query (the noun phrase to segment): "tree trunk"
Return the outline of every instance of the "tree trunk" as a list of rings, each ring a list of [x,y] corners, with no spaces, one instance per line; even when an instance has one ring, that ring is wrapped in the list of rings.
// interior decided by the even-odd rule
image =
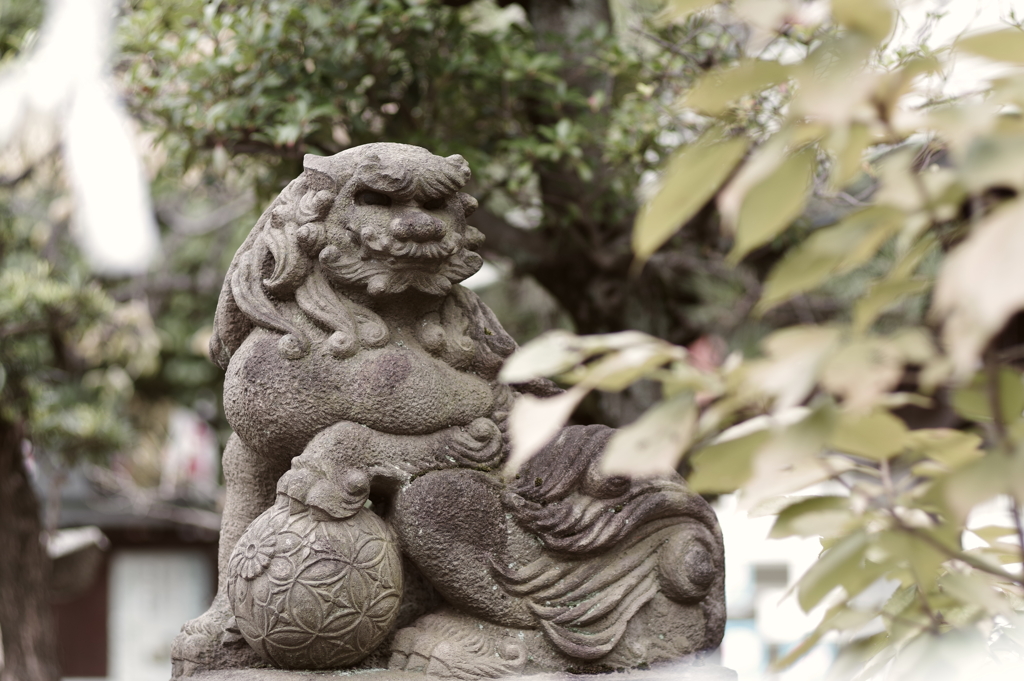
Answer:
[[[689,343],[698,335],[686,319],[685,306],[695,301],[679,272],[664,273],[649,267],[637,278],[628,274],[632,258],[630,241],[635,206],[608,205],[609,198],[617,194],[609,188],[598,147],[583,150],[594,177],[585,181],[569,164],[541,162],[536,165],[545,213],[540,229],[528,233],[505,224],[501,218],[480,210],[473,223],[486,234],[485,251],[510,257],[518,273],[531,275],[550,292],[572,318],[579,334],[604,333],[636,328],[676,343]],[[557,53],[563,61],[562,75],[569,87],[588,95],[601,90],[610,96],[613,86],[612,77],[587,65],[599,46],[586,40],[587,33],[604,26],[610,34],[612,18],[608,0],[534,0],[523,2],[536,35],[538,50]],[[576,421],[620,426],[633,420],[660,397],[656,384],[639,384],[619,393],[594,394],[575,413]],[[535,123],[551,125],[563,117],[599,130],[606,125],[610,111],[566,106],[556,113],[534,106],[529,114]]]
[[[49,595],[50,561],[40,540],[42,531],[38,501],[29,481],[22,457],[20,429],[4,420],[0,420],[0,646],[0,681],[57,681],[60,676],[57,662],[56,645]]]

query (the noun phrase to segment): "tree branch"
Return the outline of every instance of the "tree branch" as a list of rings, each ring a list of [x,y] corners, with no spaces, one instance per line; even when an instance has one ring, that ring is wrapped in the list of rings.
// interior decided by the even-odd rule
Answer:
[[[550,257],[550,250],[546,245],[543,236],[536,230],[521,229],[513,226],[502,218],[484,208],[480,208],[469,218],[469,223],[481,231],[487,239],[481,250],[485,256],[489,254],[511,259],[517,271],[524,273],[531,273],[536,271],[544,261]]]
[[[32,333],[37,333],[48,330],[50,326],[46,323],[38,320],[30,320],[22,322],[8,325],[0,328],[0,338],[5,338],[17,335]]]
[[[177,210],[177,206],[172,206],[169,202],[158,206],[156,211],[158,218],[176,232],[188,236],[196,236],[205,234],[221,228],[242,217],[252,209],[256,204],[255,196],[250,190],[200,217],[192,217],[185,215]]]
[[[986,387],[989,406],[992,413],[992,420],[996,443],[996,456],[1012,456],[1014,447],[1009,438],[1008,430],[1004,421],[1002,409],[1002,398],[999,379],[1000,367],[996,360],[994,351],[991,347],[986,350],[984,357],[984,368],[986,376]],[[1022,521],[1020,505],[1015,495],[1011,494],[1011,511],[1022,558],[1022,567],[1024,567],[1024,521]]]
[[[1013,574],[997,566],[992,565],[965,552],[949,547],[928,533],[905,523],[890,509],[890,513],[896,525],[903,531],[922,540],[950,558],[961,561],[969,566],[978,570],[1000,578],[1011,583],[1024,586],[1024,579]]]
[[[281,147],[266,143],[250,141],[241,141],[225,145],[232,153],[241,154],[250,154],[254,155],[263,154],[285,158],[296,159],[300,159],[306,154],[305,146],[300,144],[293,147]],[[218,144],[212,140],[207,143],[208,148],[213,148]]]

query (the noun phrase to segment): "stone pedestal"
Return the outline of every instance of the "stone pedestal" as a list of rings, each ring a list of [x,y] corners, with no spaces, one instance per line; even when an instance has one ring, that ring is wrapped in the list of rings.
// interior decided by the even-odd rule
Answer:
[[[580,675],[558,673],[511,677],[504,677],[502,681],[739,681],[736,671],[711,663],[684,660],[677,663],[657,666],[651,669]],[[207,672],[195,677],[196,681],[325,681],[344,677],[352,681],[440,681],[438,677],[421,673],[387,670],[330,671],[322,672],[287,671],[272,669],[240,669]]]

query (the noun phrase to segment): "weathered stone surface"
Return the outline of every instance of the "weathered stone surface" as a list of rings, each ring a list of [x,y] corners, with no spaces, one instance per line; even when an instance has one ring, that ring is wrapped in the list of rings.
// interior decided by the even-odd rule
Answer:
[[[256,519],[239,540],[228,566],[227,589],[238,632],[267,663],[284,668],[338,669],[360,662],[385,639],[398,617],[402,588],[401,556],[395,536],[382,519],[361,505],[367,496],[364,491],[355,508],[327,511],[300,503],[283,493],[276,504]],[[368,493],[368,485],[364,477],[363,486]]]
[[[506,681],[737,681],[738,677],[735,671],[714,664],[701,661],[684,661],[642,670],[631,670],[600,674],[545,673],[527,676],[508,677]],[[354,681],[427,681],[439,678],[427,674],[383,669],[316,672],[286,671],[271,669],[246,669],[205,672],[196,677],[197,681],[320,681],[344,678]]]
[[[589,673],[651,665],[718,647],[725,623],[723,544],[714,513],[678,477],[636,480],[602,477],[596,465],[612,430],[597,426],[568,428],[511,479],[500,471],[508,452],[507,419],[517,394],[551,395],[559,390],[547,381],[509,387],[496,381],[499,368],[516,346],[487,307],[459,282],[480,268],[480,234],[465,221],[477,202],[460,191],[470,172],[461,156],[441,158],[414,146],[373,143],[328,158],[306,156],[305,170],[265,212],[231,263],[219,304],[210,352],[226,372],[224,410],[235,432],[223,454],[227,494],[221,538],[218,594],[209,612],[186,625],[173,646],[174,675],[219,679],[277,679],[265,663],[294,669],[389,666],[373,679],[440,677],[467,679],[553,672]],[[288,679],[313,678],[306,672],[280,672]]]

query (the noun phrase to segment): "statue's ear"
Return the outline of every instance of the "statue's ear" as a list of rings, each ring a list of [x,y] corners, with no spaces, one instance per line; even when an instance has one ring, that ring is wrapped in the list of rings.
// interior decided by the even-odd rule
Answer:
[[[464,209],[465,216],[468,217],[477,209],[479,205],[477,200],[469,194],[461,192],[457,195]]]
[[[351,178],[351,160],[347,157],[343,157],[344,152],[331,156],[319,156],[311,154],[306,154],[303,159],[303,165],[308,186],[316,190],[326,190],[335,191]]]
[[[468,162],[459,154],[454,154],[444,158],[448,163],[457,173],[460,178],[463,185],[471,178],[471,171]]]
[[[361,174],[366,175],[380,174],[382,164],[379,154],[372,152],[366,152],[359,161],[359,170]]]
[[[331,175],[331,157],[312,155],[314,154],[305,154],[303,160],[303,168],[315,170],[328,175]]]

